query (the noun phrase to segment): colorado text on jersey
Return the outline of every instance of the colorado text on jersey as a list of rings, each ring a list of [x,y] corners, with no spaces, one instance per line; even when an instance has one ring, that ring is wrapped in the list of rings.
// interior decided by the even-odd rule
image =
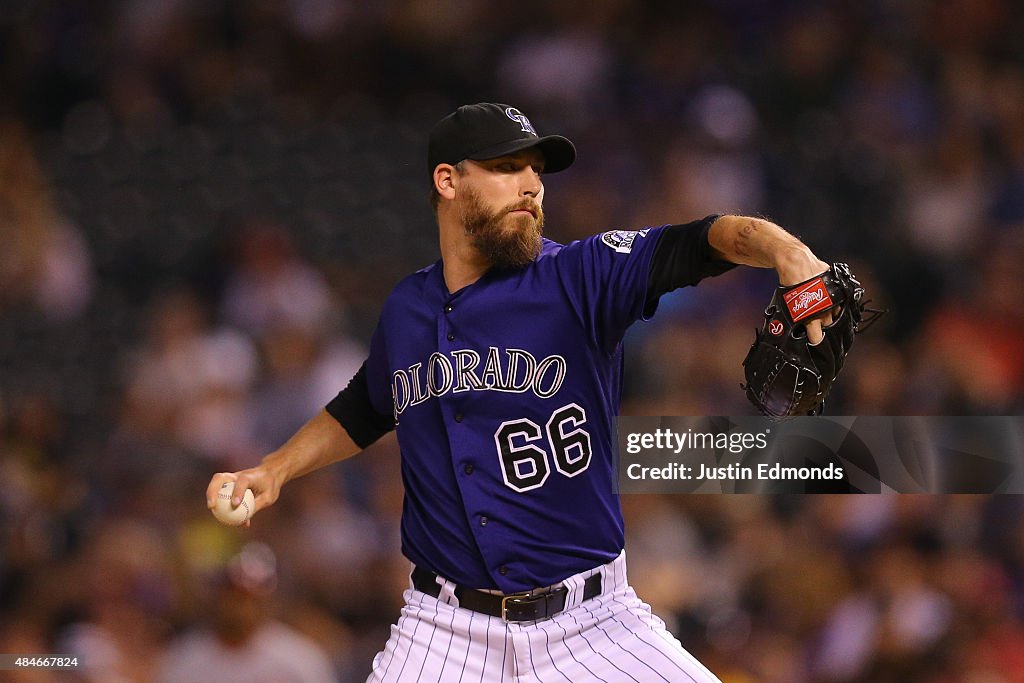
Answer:
[[[407,369],[400,369],[393,372],[392,391],[396,419],[405,409],[449,392],[457,393],[469,391],[498,391],[516,393],[531,391],[539,398],[550,398],[558,392],[566,378],[567,366],[565,358],[559,355],[551,355],[539,360],[528,351],[514,348],[505,349],[503,357],[500,348],[491,346],[479,374],[477,370],[481,363],[481,355],[473,349],[458,349],[450,351],[451,358],[440,352],[433,353],[426,361],[414,364]]]

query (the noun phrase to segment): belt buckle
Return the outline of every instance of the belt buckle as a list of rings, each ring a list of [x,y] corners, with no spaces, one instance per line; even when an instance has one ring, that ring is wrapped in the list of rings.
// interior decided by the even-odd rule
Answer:
[[[501,616],[502,620],[508,622],[507,614],[508,606],[508,601],[513,600],[523,600],[533,597],[530,593],[518,593],[516,594],[506,595],[501,598]]]

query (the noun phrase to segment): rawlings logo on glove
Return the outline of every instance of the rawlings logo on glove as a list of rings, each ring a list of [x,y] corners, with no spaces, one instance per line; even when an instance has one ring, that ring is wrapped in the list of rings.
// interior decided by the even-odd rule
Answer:
[[[797,322],[803,319],[824,311],[832,307],[833,303],[822,278],[817,276],[810,282],[800,286],[796,289],[791,290],[784,295],[784,299],[789,309],[793,322]]]
[[[750,401],[766,416],[781,419],[801,415],[819,415],[852,345],[855,334],[868,328],[884,311],[867,308],[864,299],[864,289],[845,263],[834,263],[829,271],[797,285],[777,288],[765,313],[765,319],[743,363],[746,381],[743,386]],[[803,321],[832,309],[833,322],[821,329],[825,337],[818,344],[810,345]]]

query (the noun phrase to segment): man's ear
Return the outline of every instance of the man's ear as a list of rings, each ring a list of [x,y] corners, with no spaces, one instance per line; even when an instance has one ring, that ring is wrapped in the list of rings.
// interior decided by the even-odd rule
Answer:
[[[455,197],[456,172],[455,167],[449,164],[443,163],[434,168],[433,179],[436,192],[443,198],[451,200]]]

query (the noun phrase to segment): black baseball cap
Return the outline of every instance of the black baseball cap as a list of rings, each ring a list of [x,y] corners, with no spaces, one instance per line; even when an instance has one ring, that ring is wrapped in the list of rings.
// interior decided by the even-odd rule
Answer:
[[[437,165],[442,163],[455,164],[465,159],[478,160],[491,159],[532,147],[539,148],[545,159],[545,173],[557,172],[568,168],[575,159],[575,147],[571,141],[560,135],[539,136],[527,117],[518,109],[507,104],[493,103],[480,103],[460,106],[457,110],[439,121],[430,132],[428,155],[428,172],[432,175]]]

